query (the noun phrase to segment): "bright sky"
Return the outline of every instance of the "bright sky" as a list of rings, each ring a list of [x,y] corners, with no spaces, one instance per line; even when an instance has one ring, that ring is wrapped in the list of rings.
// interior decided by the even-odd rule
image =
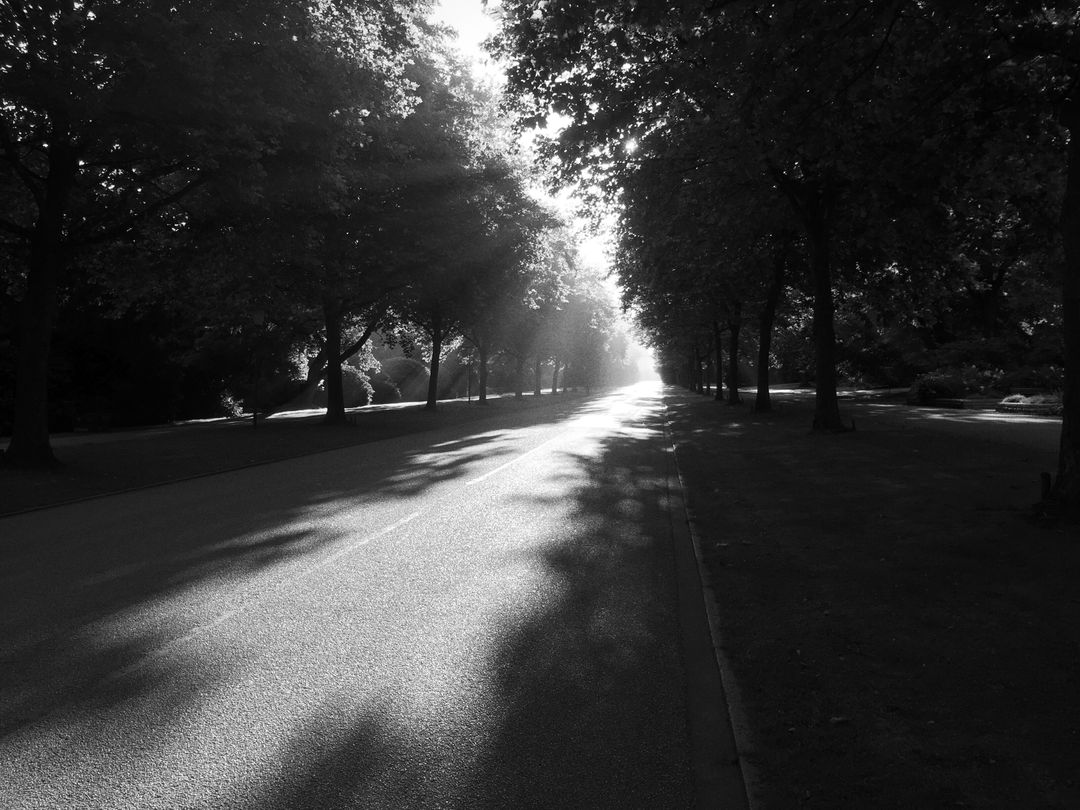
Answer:
[[[461,51],[474,65],[474,73],[480,77],[486,77],[497,81],[502,72],[481,46],[482,41],[497,31],[497,22],[486,9],[482,0],[439,0],[434,10],[433,19],[456,29],[459,35],[458,46]],[[606,275],[610,267],[611,234],[603,230],[594,235],[583,234],[578,244],[579,254],[582,264],[593,269],[598,275]],[[652,374],[652,354],[642,347],[635,346],[635,351],[642,355],[641,363],[644,374]],[[555,198],[556,204],[573,217],[575,204],[567,192]],[[499,0],[488,0],[487,7],[497,8]]]
[[[495,79],[500,75],[499,68],[481,46],[482,41],[496,31],[497,23],[481,0],[439,0],[434,10],[433,19],[456,29],[459,35],[458,46],[462,53],[473,63],[475,74]],[[579,254],[583,263],[605,273],[609,265],[608,246],[609,238],[607,234],[601,233],[594,236],[584,236],[579,244]],[[574,202],[567,193],[556,197],[555,203],[568,214],[573,214]],[[497,8],[499,0],[488,0],[487,8]]]
[[[498,73],[490,58],[482,49],[481,42],[495,32],[497,26],[492,16],[485,12],[482,0],[439,0],[434,10],[433,19],[455,28],[458,32],[458,47],[474,64],[476,72],[481,75],[490,75]],[[498,4],[488,3],[493,6]]]

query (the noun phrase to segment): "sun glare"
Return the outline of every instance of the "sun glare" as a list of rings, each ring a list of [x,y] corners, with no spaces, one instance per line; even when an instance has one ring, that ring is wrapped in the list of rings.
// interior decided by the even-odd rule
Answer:
[[[476,75],[492,79],[499,79],[502,73],[482,47],[482,41],[496,32],[497,24],[493,16],[486,12],[482,0],[439,0],[432,13],[433,21],[444,24],[456,30],[458,34],[457,47],[471,64]]]

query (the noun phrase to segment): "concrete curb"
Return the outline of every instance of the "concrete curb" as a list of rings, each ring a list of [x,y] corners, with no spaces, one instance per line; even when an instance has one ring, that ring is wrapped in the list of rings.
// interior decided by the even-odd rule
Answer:
[[[686,489],[669,423],[666,402],[664,408],[664,432],[672,456],[678,487],[669,488],[673,518],[676,522],[680,516],[694,554],[701,597],[705,611],[714,659],[718,670],[723,701],[727,710],[727,718],[737,758],[737,768],[742,789],[741,803],[737,805],[752,810],[762,810],[760,773],[748,758],[754,749],[751,730],[731,664],[726,652],[721,626],[720,612],[713,588],[704,565],[700,537],[696,529],[692,512],[687,505],[685,495]]]

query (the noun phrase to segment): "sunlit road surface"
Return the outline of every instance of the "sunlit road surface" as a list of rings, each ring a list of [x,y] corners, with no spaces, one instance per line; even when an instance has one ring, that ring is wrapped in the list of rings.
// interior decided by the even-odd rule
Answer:
[[[534,411],[0,520],[0,687],[0,808],[475,808],[480,807],[683,808],[693,806],[666,487],[671,463],[665,448],[659,386],[644,385],[597,398],[559,398]]]

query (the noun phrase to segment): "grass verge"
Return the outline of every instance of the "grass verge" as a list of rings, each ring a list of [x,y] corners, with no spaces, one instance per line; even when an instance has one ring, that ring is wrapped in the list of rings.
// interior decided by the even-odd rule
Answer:
[[[58,435],[54,440],[54,452],[60,464],[55,468],[37,471],[16,470],[0,465],[0,516],[61,503],[317,453],[524,410],[563,407],[578,400],[576,393],[534,398],[492,397],[486,404],[456,400],[440,402],[436,413],[425,411],[422,402],[400,406],[355,409],[355,424],[333,426],[321,424],[318,415],[264,420],[254,429],[250,420],[235,420],[102,433]]]
[[[1037,474],[1054,460],[1019,443],[917,429],[882,410],[857,412],[857,432],[825,436],[810,433],[811,404],[782,401],[774,414],[756,415],[690,394],[672,394],[667,398],[671,428],[707,570],[718,603],[726,646],[752,736],[748,757],[760,777],[756,803],[764,808],[1080,807],[1080,709],[1075,680],[1080,657],[1080,547],[1076,527],[1038,528],[1025,520],[1025,508],[1039,497]]]

